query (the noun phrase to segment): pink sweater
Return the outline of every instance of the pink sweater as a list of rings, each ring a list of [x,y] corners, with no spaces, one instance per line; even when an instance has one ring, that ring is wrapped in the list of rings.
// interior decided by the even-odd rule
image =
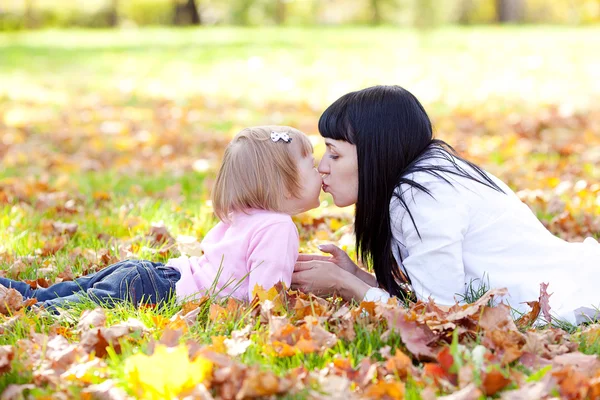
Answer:
[[[251,300],[255,284],[259,284],[267,290],[281,280],[289,287],[299,248],[299,238],[297,229],[290,216],[285,214],[261,210],[248,210],[248,214],[237,212],[232,215],[231,224],[220,222],[209,231],[202,242],[203,255],[170,259],[166,265],[180,271],[181,278],[176,285],[176,294],[178,299],[188,299],[204,295],[209,288],[215,287],[214,291],[219,297],[230,296],[243,300]],[[218,283],[214,284],[218,275]]]

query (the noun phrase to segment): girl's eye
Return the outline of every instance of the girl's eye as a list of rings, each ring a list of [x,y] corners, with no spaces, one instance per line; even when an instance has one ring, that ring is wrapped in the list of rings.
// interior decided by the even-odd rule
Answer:
[[[332,154],[328,156],[330,157],[328,158],[335,160],[339,158],[339,156],[337,155]]]

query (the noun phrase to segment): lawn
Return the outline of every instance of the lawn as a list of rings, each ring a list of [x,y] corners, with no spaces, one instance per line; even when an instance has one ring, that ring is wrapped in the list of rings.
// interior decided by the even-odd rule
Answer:
[[[317,154],[324,150],[315,126],[321,111],[341,94],[373,84],[399,84],[416,93],[430,112],[438,136],[454,145],[460,152],[510,184],[554,234],[573,241],[600,233],[600,107],[600,28],[450,28],[429,32],[351,27],[263,29],[215,27],[202,29],[78,30],[0,34],[0,272],[9,277],[30,280],[32,285],[43,285],[94,271],[121,259],[136,257],[162,261],[192,250],[216,221],[208,198],[224,145],[242,127],[260,124],[285,124],[300,128],[313,138]],[[600,354],[596,325],[580,329],[557,322],[530,330],[526,318],[514,325],[505,307],[488,307],[486,297],[463,313],[463,318],[430,305],[416,304],[408,310],[397,305],[349,304],[286,291],[259,291],[253,304],[208,299],[183,305],[95,310],[90,301],[58,317],[11,307],[0,318],[0,389],[7,398],[64,394],[67,398],[132,396],[149,398],[194,397],[246,398],[276,394],[289,398],[323,397],[424,398],[460,391],[465,398],[504,395],[531,397],[535,390],[578,398],[598,396],[600,387],[594,379],[598,360],[579,353]],[[294,219],[300,229],[303,251],[314,252],[318,243],[336,241],[353,253],[351,209],[336,209],[327,195],[319,209]],[[482,293],[468,296],[474,302]]]

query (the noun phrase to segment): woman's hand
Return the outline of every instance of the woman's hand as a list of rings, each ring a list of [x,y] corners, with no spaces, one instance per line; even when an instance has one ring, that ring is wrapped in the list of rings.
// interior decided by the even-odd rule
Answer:
[[[319,259],[310,259],[312,260],[303,261],[296,263],[295,269],[292,278],[291,288],[300,290],[306,293],[312,293],[318,296],[323,297],[337,294],[348,301],[353,299],[360,302],[363,298],[370,286],[356,276],[330,261]]]
[[[300,254],[297,261],[296,270],[298,269],[298,264],[306,262],[321,261],[333,263],[342,269],[357,277],[371,287],[377,287],[378,285],[376,278],[368,272],[358,267],[342,249],[332,244],[319,245],[319,249],[324,252],[331,254],[331,256],[327,256],[312,254]]]
[[[332,244],[324,244],[317,247],[323,252],[331,254],[331,256],[326,256],[314,254],[300,254],[298,257],[297,262],[317,261],[326,261],[334,263],[339,267],[355,276],[359,268],[342,249]]]

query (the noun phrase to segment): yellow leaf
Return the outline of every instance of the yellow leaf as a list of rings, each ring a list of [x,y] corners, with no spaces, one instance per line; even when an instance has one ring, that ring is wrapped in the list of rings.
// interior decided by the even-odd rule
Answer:
[[[220,335],[218,336],[211,336],[211,340],[212,344],[208,347],[208,349],[218,353],[226,354],[227,352],[227,348],[224,342],[227,337],[225,336]]]
[[[260,301],[260,302],[264,302],[266,300],[274,301],[276,297],[277,297],[279,293],[275,287],[271,287],[267,292],[261,285],[255,283],[255,287],[253,289],[253,297],[259,296],[258,297]]]
[[[316,230],[315,237],[319,240],[329,240],[330,238],[330,232],[329,232],[325,230],[318,230],[317,232]]]
[[[260,284],[256,284],[253,290],[253,298],[258,297],[259,302],[262,303],[268,300],[273,302],[273,312],[285,312],[285,307],[282,300],[281,296],[276,287],[272,287],[268,290],[265,290]]]
[[[137,354],[125,360],[125,374],[132,387],[137,389],[139,398],[150,400],[172,398],[203,381],[212,373],[212,363],[204,358],[198,357],[193,362],[189,360],[187,347],[183,344],[176,347],[167,347],[163,345],[157,345],[153,354],[149,356],[144,354]]]
[[[342,227],[344,226],[344,225],[340,219],[334,218],[332,220],[331,218],[329,225],[332,231],[334,231],[334,232],[338,230]]]

